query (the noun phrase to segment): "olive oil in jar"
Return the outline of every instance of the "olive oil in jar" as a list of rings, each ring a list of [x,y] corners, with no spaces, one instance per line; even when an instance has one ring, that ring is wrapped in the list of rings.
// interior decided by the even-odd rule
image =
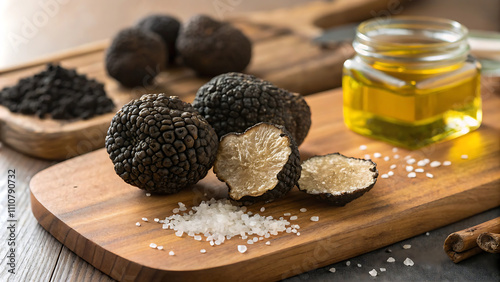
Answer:
[[[430,18],[402,17],[382,21],[371,20],[361,24],[358,28],[356,39],[353,44],[357,55],[344,63],[343,89],[344,95],[344,119],[347,126],[355,132],[380,139],[398,146],[414,149],[442,140],[458,137],[479,127],[481,122],[480,77],[479,72],[480,66],[472,57],[468,56],[468,45],[466,40],[467,30],[457,22]]]

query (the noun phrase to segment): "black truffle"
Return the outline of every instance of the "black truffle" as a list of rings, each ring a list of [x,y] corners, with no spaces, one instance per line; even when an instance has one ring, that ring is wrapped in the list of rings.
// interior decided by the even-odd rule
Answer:
[[[106,65],[106,69],[109,75],[119,81],[123,86],[130,87],[143,86],[152,84],[157,74],[165,67],[166,55],[166,47],[161,38],[155,33],[136,28],[127,28],[118,33],[107,50],[105,59]]]
[[[302,163],[302,173],[298,185],[300,190],[314,196],[327,201],[330,204],[336,206],[343,206],[352,201],[360,197],[371,189],[375,184],[377,180],[378,174],[375,163],[369,160],[347,157],[337,152],[332,154],[312,157]]]
[[[10,111],[30,115],[36,115],[41,118],[66,119],[88,119],[95,116],[110,112],[114,109],[115,105],[111,99],[107,97],[103,84],[93,79],[88,79],[86,75],[78,74],[75,69],[67,69],[58,65],[48,64],[46,69],[30,77],[22,78],[15,86],[3,88],[0,92],[0,104],[6,106]]]
[[[150,192],[171,194],[196,183],[205,176],[215,160],[218,144],[218,138],[213,129],[202,116],[197,113],[191,105],[182,101],[176,97],[169,97],[164,94],[148,94],[130,102],[122,107],[113,118],[107,134],[105,146],[114,165],[115,172],[126,182]]]
[[[296,143],[284,127],[265,123],[260,123],[241,133],[231,133],[222,137],[214,165],[214,172],[219,179],[227,183],[230,198],[245,204],[260,201],[270,202],[285,195],[295,186],[301,174],[300,157]]]
[[[300,94],[290,92],[279,88],[268,82],[250,75],[238,73],[227,73],[214,78],[198,90],[193,105],[198,112],[203,115],[214,128],[219,137],[231,132],[243,132],[248,128],[260,122],[266,122],[285,126],[294,138],[298,146],[302,143],[308,133],[311,123],[311,114],[309,106]]]
[[[165,15],[155,14],[146,17],[140,20],[137,24],[138,28],[153,32],[161,37],[166,46],[167,52],[167,64],[172,64],[177,56],[176,43],[179,31],[181,25],[179,21],[175,18],[169,15]]]
[[[239,30],[230,24],[225,22],[219,22],[205,15],[199,15],[191,18],[181,29],[177,43],[177,48],[185,64],[194,70],[200,75],[213,76],[228,72],[234,71],[238,72],[244,70],[251,60],[252,45],[249,39]]]

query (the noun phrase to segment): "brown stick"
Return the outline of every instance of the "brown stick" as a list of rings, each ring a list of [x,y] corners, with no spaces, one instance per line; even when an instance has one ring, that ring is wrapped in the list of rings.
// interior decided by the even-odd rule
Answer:
[[[479,253],[483,250],[479,248],[476,241],[479,235],[479,234],[489,232],[500,233],[500,217],[488,221],[470,228],[455,232],[449,235],[445,240],[443,248],[444,250],[453,262],[457,263],[463,260]]]
[[[491,233],[487,232],[489,233],[482,233],[478,236],[477,241],[478,246],[483,250],[492,253],[500,253],[500,234],[495,233]]]

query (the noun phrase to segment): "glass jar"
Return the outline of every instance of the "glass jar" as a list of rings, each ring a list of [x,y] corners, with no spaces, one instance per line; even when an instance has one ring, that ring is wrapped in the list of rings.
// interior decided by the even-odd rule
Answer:
[[[467,40],[467,29],[459,23],[451,20],[423,17],[396,17],[385,20],[373,19],[361,23],[358,27],[353,45],[357,55],[345,62],[342,85],[344,98],[343,102],[344,120],[349,128],[358,133],[386,141],[395,145],[411,149],[416,149],[435,142],[460,136],[478,128],[482,120],[480,89],[480,64],[469,55],[469,48]]]

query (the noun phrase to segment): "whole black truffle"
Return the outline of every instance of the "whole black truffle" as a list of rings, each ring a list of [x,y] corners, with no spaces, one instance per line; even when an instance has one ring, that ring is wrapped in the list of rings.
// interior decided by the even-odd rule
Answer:
[[[289,131],[298,145],[302,143],[308,133],[311,123],[311,114],[309,106],[300,94],[290,92],[279,88],[268,82],[250,75],[238,73],[227,73],[215,77],[198,90],[193,105],[196,110],[207,119],[219,136],[232,132],[243,132],[248,128],[260,122],[268,122],[273,124],[282,125]]]
[[[301,174],[301,169],[299,151],[293,139],[283,126],[278,126],[267,123],[260,123],[241,133],[231,133],[222,137],[214,166],[214,172],[219,179],[227,184],[230,198],[245,203],[252,203],[256,201],[270,202],[285,195],[297,184]]]
[[[137,24],[138,28],[153,32],[160,36],[165,44],[167,49],[167,64],[170,64],[174,62],[177,55],[176,44],[177,39],[179,31],[181,25],[179,21],[175,18],[169,15],[165,15],[155,14],[146,17],[140,20]]]
[[[181,29],[177,42],[177,48],[185,64],[194,70],[200,75],[213,76],[232,71],[237,72],[242,71],[250,62],[252,50],[252,45],[249,39],[239,30],[230,24],[225,22],[219,22],[205,15],[199,15],[191,18]]]
[[[164,94],[148,94],[130,102],[122,107],[113,118],[108,131],[105,144],[116,173],[126,182],[150,192],[163,193],[175,193],[184,188],[196,183],[205,176],[212,165],[216,155],[218,144],[218,138],[213,129],[202,116],[198,114],[190,104],[182,101],[176,97],[169,97]]]
[[[161,38],[155,33],[136,28],[127,28],[118,33],[107,50],[105,59],[106,69],[109,75],[114,78],[126,87],[132,87],[148,85],[152,84],[157,74],[165,67],[166,55],[166,48]]]

